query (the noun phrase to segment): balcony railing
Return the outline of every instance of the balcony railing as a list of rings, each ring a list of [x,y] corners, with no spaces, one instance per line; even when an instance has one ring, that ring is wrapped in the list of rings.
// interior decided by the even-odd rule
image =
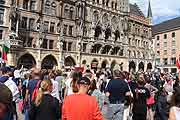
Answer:
[[[10,46],[13,47],[23,47],[23,42],[20,40],[18,40],[10,39]],[[5,44],[4,40],[0,40],[0,45],[1,45]]]
[[[14,47],[23,47],[23,42],[21,40],[17,40],[11,39],[10,42],[11,46]]]

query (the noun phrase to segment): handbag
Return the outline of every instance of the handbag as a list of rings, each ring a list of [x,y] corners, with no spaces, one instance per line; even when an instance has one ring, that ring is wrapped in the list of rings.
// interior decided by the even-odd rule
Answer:
[[[151,95],[149,99],[147,99],[147,105],[153,105],[155,102],[153,95],[152,97]]]
[[[37,97],[39,88],[41,82],[40,79],[37,83],[32,95],[32,101],[35,101],[36,97]]]

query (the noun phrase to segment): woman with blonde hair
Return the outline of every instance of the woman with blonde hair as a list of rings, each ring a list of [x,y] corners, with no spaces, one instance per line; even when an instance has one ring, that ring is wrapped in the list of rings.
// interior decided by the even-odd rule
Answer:
[[[60,119],[61,115],[60,110],[60,105],[58,100],[52,96],[51,97],[52,88],[53,90],[53,85],[51,81],[52,80],[43,80],[41,83],[38,93],[38,94],[33,104],[31,105],[30,112],[29,116],[30,120],[56,120]]]

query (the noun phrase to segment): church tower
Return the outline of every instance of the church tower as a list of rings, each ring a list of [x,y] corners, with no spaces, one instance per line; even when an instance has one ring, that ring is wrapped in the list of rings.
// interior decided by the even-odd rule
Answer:
[[[148,9],[147,17],[149,20],[149,24],[152,25],[153,23],[153,17],[152,13],[151,4],[150,0],[149,0],[149,4]]]

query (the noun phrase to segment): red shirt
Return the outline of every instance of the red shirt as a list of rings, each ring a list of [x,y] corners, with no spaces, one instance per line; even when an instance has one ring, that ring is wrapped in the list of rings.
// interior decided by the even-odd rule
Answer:
[[[68,96],[65,98],[62,110],[62,120],[103,120],[103,117],[100,110],[99,109],[98,104],[95,97],[90,96],[85,94],[74,94],[69,96]]]

